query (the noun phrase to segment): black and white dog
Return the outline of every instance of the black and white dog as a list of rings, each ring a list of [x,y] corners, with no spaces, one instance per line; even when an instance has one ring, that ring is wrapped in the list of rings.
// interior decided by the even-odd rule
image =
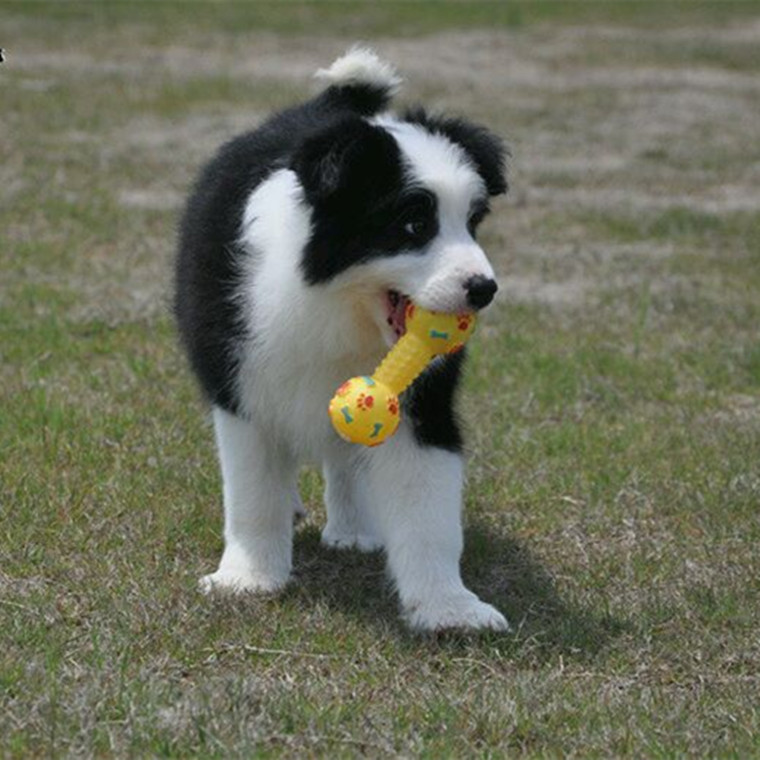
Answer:
[[[316,75],[326,83],[325,90],[307,102],[275,115],[257,129],[227,143],[202,173],[185,209],[176,269],[176,316],[189,360],[212,407],[223,480],[225,548],[218,570],[201,581],[205,590],[274,592],[285,587],[290,575],[294,515],[303,512],[297,489],[297,469],[304,460],[322,465],[326,483],[327,524],[321,536],[326,546],[384,549],[407,622],[416,629],[469,628],[507,629],[506,618],[463,586],[459,566],[462,547],[461,504],[463,473],[460,433],[453,404],[463,353],[438,359],[403,397],[404,417],[396,436],[373,450],[343,442],[331,427],[326,407],[336,388],[348,378],[372,370],[404,329],[405,303],[410,299],[428,309],[449,312],[480,309],[490,302],[497,288],[492,267],[474,237],[492,196],[506,192],[504,147],[495,135],[464,120],[433,117],[420,108],[397,117],[384,110],[401,82],[393,68],[366,48],[355,48]]]

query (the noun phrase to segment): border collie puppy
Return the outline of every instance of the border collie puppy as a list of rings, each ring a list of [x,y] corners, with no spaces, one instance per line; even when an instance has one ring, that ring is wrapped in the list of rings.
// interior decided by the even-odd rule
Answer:
[[[309,101],[272,116],[257,129],[228,142],[202,172],[183,214],[176,270],[176,315],[184,347],[212,409],[223,482],[225,548],[217,571],[201,579],[203,590],[275,592],[287,585],[291,571],[294,516],[303,513],[297,486],[298,467],[306,460],[323,467],[327,518],[321,541],[330,548],[384,549],[405,619],[415,630],[508,628],[504,616],[465,587],[460,576],[463,465],[454,398],[464,353],[438,358],[403,396],[404,418],[395,436],[375,449],[344,443],[332,428],[326,409],[335,390],[346,378],[371,371],[403,332],[405,307],[409,299],[428,309],[449,312],[480,309],[490,302],[497,288],[491,265],[474,237],[492,196],[506,192],[505,149],[497,136],[464,120],[435,117],[418,108],[396,117],[385,110],[401,81],[392,67],[366,48],[355,48],[316,75],[326,83],[322,92]]]

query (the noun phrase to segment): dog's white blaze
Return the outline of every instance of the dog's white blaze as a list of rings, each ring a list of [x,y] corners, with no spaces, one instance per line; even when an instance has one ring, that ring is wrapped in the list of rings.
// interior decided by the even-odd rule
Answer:
[[[484,183],[460,146],[453,143],[441,135],[435,135],[418,125],[401,121],[386,115],[371,120],[376,124],[388,130],[395,138],[414,176],[420,183],[465,212],[472,198],[486,195]]]

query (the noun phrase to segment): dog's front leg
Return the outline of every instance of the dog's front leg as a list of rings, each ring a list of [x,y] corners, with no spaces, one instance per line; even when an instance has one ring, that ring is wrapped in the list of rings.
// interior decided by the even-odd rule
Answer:
[[[362,454],[349,457],[342,448],[326,453],[323,469],[326,484],[325,493],[325,502],[327,514],[327,523],[322,533],[322,543],[328,547],[340,549],[353,548],[367,552],[382,548],[382,544],[373,524],[367,497]]]
[[[461,513],[463,466],[461,455],[440,448],[418,445],[408,428],[403,424],[397,435],[385,445],[373,450],[368,458],[367,483],[376,523],[379,527],[387,554],[389,569],[398,591],[404,616],[411,627],[421,630],[437,630],[451,628],[508,630],[507,620],[492,606],[483,602],[463,585],[459,565],[463,544]]]
[[[275,592],[286,585],[291,571],[294,500],[295,467],[291,457],[275,443],[265,439],[256,425],[215,407],[213,416],[223,480],[224,524],[225,549],[217,572],[200,579],[202,590]]]

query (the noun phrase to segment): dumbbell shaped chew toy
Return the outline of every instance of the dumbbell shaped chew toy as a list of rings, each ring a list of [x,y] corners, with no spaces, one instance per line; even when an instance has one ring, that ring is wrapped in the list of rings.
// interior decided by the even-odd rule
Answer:
[[[351,378],[339,387],[329,405],[329,414],[334,428],[344,440],[369,446],[379,445],[395,432],[400,422],[399,394],[407,388],[436,356],[455,352],[461,349],[474,330],[476,320],[473,313],[449,314],[428,311],[410,303],[406,306],[406,332],[392,348],[372,375]]]

